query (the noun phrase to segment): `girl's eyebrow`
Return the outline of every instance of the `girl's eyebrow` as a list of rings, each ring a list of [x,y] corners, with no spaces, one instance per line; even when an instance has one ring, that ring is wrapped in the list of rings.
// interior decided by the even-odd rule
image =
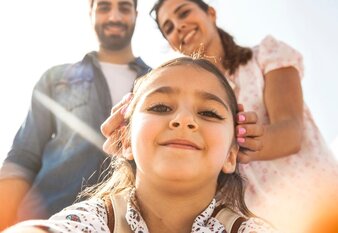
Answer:
[[[146,96],[146,98],[151,97],[152,95],[160,93],[165,94],[175,94],[179,93],[179,89],[170,87],[168,86],[162,86],[164,87],[160,87],[154,90],[149,92]]]
[[[211,93],[203,91],[199,91],[198,90],[197,95],[203,99],[208,100],[212,100],[217,102],[224,106],[224,108],[228,111],[229,111],[229,107],[228,106],[222,99],[215,95]]]
[[[226,110],[229,111],[229,107],[228,106],[222,99],[215,95],[211,93],[203,91],[197,91],[196,95],[201,98],[205,100],[210,100],[215,101],[223,105]],[[165,94],[177,94],[181,91],[177,88],[173,88],[168,86],[162,86],[164,87],[160,87],[150,92],[146,95],[146,98],[151,97],[152,95],[160,93]]]

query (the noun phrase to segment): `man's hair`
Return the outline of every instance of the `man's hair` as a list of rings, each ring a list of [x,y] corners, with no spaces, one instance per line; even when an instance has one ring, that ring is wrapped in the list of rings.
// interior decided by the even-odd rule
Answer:
[[[90,8],[90,10],[93,6],[94,2],[94,0],[89,0]],[[133,0],[134,2],[135,9],[137,9],[137,0]]]

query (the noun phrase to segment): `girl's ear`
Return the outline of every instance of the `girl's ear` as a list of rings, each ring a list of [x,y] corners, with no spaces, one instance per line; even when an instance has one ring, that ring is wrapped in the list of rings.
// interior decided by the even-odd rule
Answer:
[[[208,13],[214,23],[216,23],[216,11],[213,7],[209,6],[208,11]]]
[[[237,160],[237,156],[239,149],[238,145],[237,144],[233,144],[230,149],[227,157],[223,165],[222,170],[225,174],[229,174],[235,172]]]
[[[131,146],[131,142],[129,136],[128,129],[129,125],[127,126],[125,126],[120,129],[121,143],[122,156],[128,160],[133,160],[133,156]]]

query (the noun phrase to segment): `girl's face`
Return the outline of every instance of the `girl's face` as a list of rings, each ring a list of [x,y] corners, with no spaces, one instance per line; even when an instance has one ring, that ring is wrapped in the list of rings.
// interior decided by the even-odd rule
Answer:
[[[136,182],[147,182],[165,185],[180,182],[186,188],[188,184],[216,188],[217,178],[221,170],[227,173],[233,172],[236,165],[237,146],[232,146],[234,134],[234,124],[228,101],[227,94],[218,80],[213,74],[201,68],[197,68],[190,65],[178,65],[161,68],[149,76],[142,88],[145,92],[138,101],[131,119],[131,148],[137,167]]]
[[[212,45],[214,47],[215,39],[218,35],[215,23],[216,19],[214,8],[209,8],[207,12],[203,11],[197,4],[187,0],[171,0],[169,1],[164,1],[158,12],[158,23],[161,30],[171,46],[174,50],[178,50],[184,54],[189,55],[200,50],[205,51],[209,51]]]

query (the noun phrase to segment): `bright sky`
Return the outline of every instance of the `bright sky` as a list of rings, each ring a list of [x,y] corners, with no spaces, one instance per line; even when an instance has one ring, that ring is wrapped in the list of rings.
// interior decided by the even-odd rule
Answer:
[[[33,1],[21,0],[14,1],[3,1],[1,5],[0,22],[1,37],[0,42],[0,67],[3,83],[0,87],[0,104],[1,108],[0,129],[0,161],[7,153],[16,132],[23,121],[28,110],[33,86],[45,70],[54,65],[80,60],[86,52],[96,49],[96,40],[92,30],[88,15],[87,0],[37,0]],[[325,138],[338,157],[338,125],[335,121],[338,117],[338,75],[336,69],[338,65],[338,26],[338,1],[334,0],[272,0],[209,0],[211,5],[215,6],[218,12],[218,21],[221,26],[233,35],[240,44],[248,46],[255,46],[268,33],[294,47],[304,55],[305,75],[303,83],[304,98]],[[150,66],[156,66],[174,55],[158,31],[148,13],[155,0],[139,0],[139,17],[133,41],[134,53],[140,55]]]

